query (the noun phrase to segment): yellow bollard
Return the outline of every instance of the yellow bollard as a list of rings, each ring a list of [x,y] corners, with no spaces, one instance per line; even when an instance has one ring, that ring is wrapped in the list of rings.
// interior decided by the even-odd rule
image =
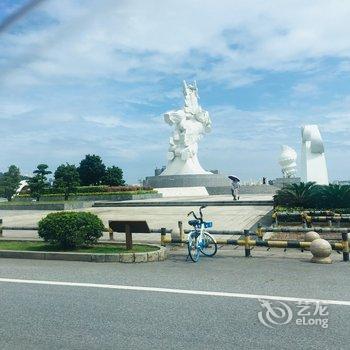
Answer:
[[[244,230],[244,234],[245,250],[245,257],[250,257],[250,243],[249,230]]]
[[[263,236],[263,234],[262,225],[259,223],[258,224],[256,232],[256,234],[261,240]]]
[[[161,246],[165,246],[166,244],[166,238],[165,240],[166,236],[166,228],[161,228]]]
[[[343,255],[343,261],[349,261],[349,248],[348,233],[342,233],[342,237]]]

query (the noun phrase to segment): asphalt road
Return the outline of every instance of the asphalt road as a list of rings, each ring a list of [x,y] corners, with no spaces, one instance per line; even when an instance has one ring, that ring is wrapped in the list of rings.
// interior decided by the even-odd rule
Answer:
[[[247,259],[242,257],[242,251],[222,251],[216,258],[204,258],[197,264],[186,262],[183,251],[175,252],[166,262],[142,264],[104,264],[73,262],[0,259],[0,349],[190,349],[349,349],[350,335],[350,265],[337,261],[331,265],[318,265],[309,263],[302,257],[284,258],[280,257],[266,258],[257,257]],[[337,305],[329,305],[326,309],[328,316],[314,316],[328,319],[328,328],[323,328],[319,325],[299,325],[295,323],[300,309],[295,301],[283,301],[292,312],[292,320],[287,324],[282,324],[286,319],[274,317],[276,323],[271,329],[259,322],[258,313],[262,312],[264,320],[269,324],[258,297],[269,296],[275,299],[270,302],[275,306],[286,307],[277,303],[280,297],[334,300]],[[195,295],[196,291],[207,291],[209,295]],[[64,285],[43,284],[58,281]],[[129,290],[122,290],[120,286],[131,286]],[[137,290],[137,287],[149,287],[149,290]],[[14,279],[27,280],[29,284]],[[35,285],[32,281],[43,281]],[[86,285],[77,285],[73,283],[86,283]],[[166,292],[156,288],[167,288]]]

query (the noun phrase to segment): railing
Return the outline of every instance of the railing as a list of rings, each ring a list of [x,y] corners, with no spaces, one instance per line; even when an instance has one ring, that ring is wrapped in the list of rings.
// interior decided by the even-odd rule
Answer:
[[[303,251],[310,248],[312,242],[308,242],[296,240],[264,240],[260,238],[256,239],[251,239],[250,236],[257,234],[248,230],[244,230],[243,233],[244,238],[236,239],[216,239],[217,243],[221,245],[224,244],[238,246],[245,246],[245,256],[247,257],[251,256],[251,251],[252,247],[284,248],[285,250],[288,248],[301,249],[299,250]],[[349,261],[349,251],[348,232],[342,232],[342,241],[337,243],[329,242],[331,246],[332,250],[338,251],[338,252],[342,251],[343,255],[343,261]],[[164,247],[167,244],[183,244],[187,243],[187,240],[180,236],[180,238],[170,237],[166,237],[166,232],[164,231],[161,235],[161,243]],[[212,234],[214,233],[211,231],[209,232]],[[260,228],[263,230],[265,228]]]
[[[280,248],[289,249],[289,248],[302,250],[310,249],[311,242],[307,242],[296,240],[263,240],[262,238],[265,232],[273,232],[290,233],[292,232],[305,233],[311,230],[321,233],[328,233],[333,232],[341,234],[341,242],[329,242],[333,250],[343,253],[343,261],[349,261],[349,242],[348,240],[350,228],[340,228],[318,227],[308,228],[286,227],[279,228],[273,227],[264,227],[258,224],[256,231],[252,232],[248,230],[211,230],[210,233],[214,235],[238,235],[243,236],[243,238],[235,239],[224,239],[220,238],[216,239],[217,243],[238,246],[244,246],[245,250],[245,256],[248,257],[251,255],[251,249],[255,247]],[[160,228],[162,229],[150,229],[150,233],[160,233],[161,237],[161,245],[165,246],[167,244],[186,244],[187,242],[185,235],[191,230],[183,230],[183,224],[180,220],[178,223],[179,231],[179,238],[175,237],[172,229]],[[26,230],[37,231],[39,227],[18,227],[2,226],[2,219],[0,219],[0,237],[3,237],[3,230]],[[114,242],[114,233],[110,228],[105,228],[103,232],[109,232],[109,239]],[[251,239],[251,236],[257,236],[257,239]],[[167,237],[167,233],[171,233],[171,237]]]
[[[335,224],[338,228],[343,222],[350,223],[350,214],[341,214],[335,213],[331,211],[305,211],[301,212],[274,212],[271,217],[273,218],[276,226],[279,225],[279,222],[298,222],[302,223],[305,227],[309,227],[315,222],[323,222],[328,223],[328,226],[331,227]]]

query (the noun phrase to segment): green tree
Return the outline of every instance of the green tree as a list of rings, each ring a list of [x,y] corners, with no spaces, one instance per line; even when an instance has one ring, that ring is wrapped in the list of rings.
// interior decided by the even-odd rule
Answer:
[[[37,167],[37,169],[33,171],[33,173],[40,177],[42,181],[47,181],[47,175],[51,174],[52,172],[48,170],[48,165],[46,164],[39,164]]]
[[[19,186],[21,179],[20,171],[18,167],[14,165],[11,165],[8,169],[8,171],[4,173],[1,177],[0,182],[0,188],[1,186],[3,196],[9,201],[11,201]]]
[[[102,184],[110,186],[124,186],[125,182],[123,178],[123,170],[117,166],[107,167],[105,174],[102,179]]]
[[[102,161],[100,157],[96,155],[86,155],[84,159],[80,163],[78,170],[80,178],[81,183],[83,186],[94,185],[98,185],[101,183],[102,179],[106,172],[106,168]]]
[[[55,188],[63,192],[66,200],[68,200],[70,193],[76,193],[77,188],[80,184],[80,179],[78,171],[75,165],[71,165],[67,163],[68,164],[63,164],[59,166],[56,170],[54,174],[54,182],[53,184]]]
[[[39,201],[44,191],[48,186],[47,179],[47,175],[51,174],[52,172],[48,170],[48,165],[44,164],[39,164],[37,167],[33,172],[35,176],[29,179],[28,184],[29,184],[30,192],[32,197]]]

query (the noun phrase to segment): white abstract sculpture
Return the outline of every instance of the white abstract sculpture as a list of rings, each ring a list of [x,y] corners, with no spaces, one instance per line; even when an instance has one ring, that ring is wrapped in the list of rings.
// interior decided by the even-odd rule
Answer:
[[[27,180],[21,180],[19,186],[16,191],[16,195],[20,194],[20,193],[24,187],[28,186],[29,185]]]
[[[284,146],[281,146],[281,154],[279,158],[279,163],[282,169],[282,173],[284,178],[293,178],[296,176],[297,166],[296,159],[297,161],[297,155],[296,151],[292,148],[286,145],[282,145]]]
[[[170,139],[170,144],[167,156],[168,162],[166,169],[162,172],[161,176],[168,175],[203,174],[212,174],[203,169],[200,164],[197,157],[198,147],[198,143],[204,133],[210,132],[211,128],[211,121],[208,112],[202,109],[198,102],[198,90],[195,81],[193,85],[187,84],[184,80],[183,85],[183,91],[185,102],[183,109],[175,111],[170,111],[164,114],[164,121],[175,128]]]
[[[302,147],[301,164],[302,162],[301,171],[301,180],[304,182],[314,182],[320,185],[329,185],[328,173],[325,158],[323,141],[317,125],[307,125],[302,127]]]

